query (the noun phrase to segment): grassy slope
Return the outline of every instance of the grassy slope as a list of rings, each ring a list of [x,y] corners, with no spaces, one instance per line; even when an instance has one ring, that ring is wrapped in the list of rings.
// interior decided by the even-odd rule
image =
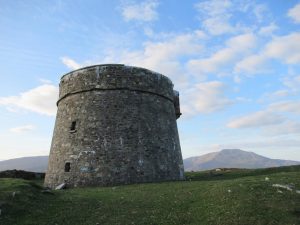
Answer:
[[[161,224],[165,225],[174,224],[182,225],[187,224],[214,224],[226,224],[231,225],[240,224],[244,225],[275,224],[300,224],[300,195],[294,191],[280,189],[282,193],[278,192],[278,188],[272,187],[272,184],[294,184],[296,189],[300,190],[300,166],[280,169],[262,170],[234,170],[230,172],[220,172],[224,175],[217,175],[210,173],[199,173],[187,174],[192,181],[180,182],[169,182],[157,184],[146,184],[99,188],[88,188],[54,191],[54,195],[41,193],[40,187],[32,182],[15,179],[0,179],[0,207],[2,211],[0,218],[0,225],[16,225],[20,224],[41,225],[71,225],[121,224],[135,224],[139,225],[146,224]],[[271,179],[265,182],[265,176]],[[17,192],[14,198],[12,192]]]

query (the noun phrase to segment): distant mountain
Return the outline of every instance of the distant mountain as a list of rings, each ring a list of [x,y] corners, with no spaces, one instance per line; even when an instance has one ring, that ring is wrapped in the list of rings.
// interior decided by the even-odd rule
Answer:
[[[254,153],[241,150],[237,149],[224,149],[219,152],[215,152],[196,157],[191,157],[183,160],[184,164],[185,171],[192,171],[207,170],[217,168],[263,168],[284,166],[293,165],[300,165],[300,162],[296,161],[273,159],[267,158]],[[23,170],[35,172],[46,172],[48,161],[48,156],[35,156],[33,157],[29,157],[17,158],[8,160],[0,161],[0,171],[16,169],[19,170]]]
[[[272,159],[250,152],[245,151],[238,149],[224,149],[219,152],[215,152],[206,154],[201,156],[184,159],[184,165],[185,171],[194,171],[207,170],[217,168],[263,168],[285,166],[292,165],[296,165],[300,164],[300,162],[296,161],[286,160]]]
[[[0,161],[0,171],[16,169],[19,170],[23,170],[35,172],[45,172],[47,168],[48,162],[48,156],[36,156],[32,157],[28,157],[18,158],[8,160]]]

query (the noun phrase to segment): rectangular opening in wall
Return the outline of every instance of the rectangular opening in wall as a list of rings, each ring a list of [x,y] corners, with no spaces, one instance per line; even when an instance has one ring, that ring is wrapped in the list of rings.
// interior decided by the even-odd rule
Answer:
[[[70,126],[70,131],[75,131],[76,129],[76,121],[72,121],[71,128]]]
[[[65,165],[65,172],[70,172],[71,166],[70,162],[66,162]]]

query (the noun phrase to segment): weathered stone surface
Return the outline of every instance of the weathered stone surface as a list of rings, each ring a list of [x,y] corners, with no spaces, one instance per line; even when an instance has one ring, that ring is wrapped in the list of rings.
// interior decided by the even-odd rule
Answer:
[[[111,185],[183,179],[183,166],[176,120],[180,115],[178,92],[173,92],[173,85],[169,78],[146,69],[115,64],[108,65],[98,65],[77,70],[63,76],[60,83],[60,93],[58,103],[58,108],[45,182],[45,186],[52,188],[64,182],[70,187],[83,186],[104,186]]]

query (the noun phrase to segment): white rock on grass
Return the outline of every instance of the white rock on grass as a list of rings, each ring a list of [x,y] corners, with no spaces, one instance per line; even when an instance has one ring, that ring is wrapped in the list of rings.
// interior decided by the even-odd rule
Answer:
[[[291,191],[292,191],[292,187],[289,185],[275,184],[273,184],[272,187],[275,187],[285,189]]]
[[[54,189],[56,190],[60,190],[65,188],[66,187],[66,183],[63,183],[59,185]]]

